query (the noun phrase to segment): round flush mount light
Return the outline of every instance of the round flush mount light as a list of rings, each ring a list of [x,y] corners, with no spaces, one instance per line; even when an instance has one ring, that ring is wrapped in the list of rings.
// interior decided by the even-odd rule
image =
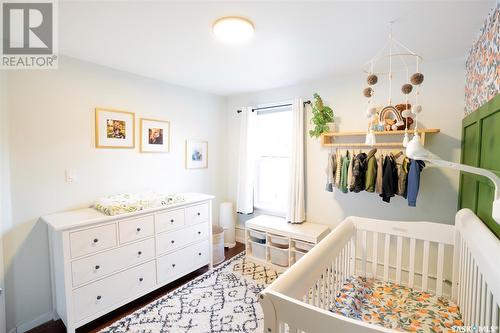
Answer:
[[[253,36],[255,29],[254,24],[248,19],[242,17],[232,16],[226,16],[228,17],[223,17],[216,20],[213,25],[213,32],[215,36],[219,41],[230,44],[240,44],[245,42],[249,40]]]

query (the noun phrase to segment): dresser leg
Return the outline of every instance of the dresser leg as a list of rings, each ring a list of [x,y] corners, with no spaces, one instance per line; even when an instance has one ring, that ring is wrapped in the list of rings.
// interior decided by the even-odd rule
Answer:
[[[75,333],[76,328],[74,327],[69,326],[69,327],[66,328],[66,332],[69,333]]]

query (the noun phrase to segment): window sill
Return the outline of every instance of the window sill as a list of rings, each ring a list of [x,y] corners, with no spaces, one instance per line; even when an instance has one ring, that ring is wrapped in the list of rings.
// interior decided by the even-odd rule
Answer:
[[[264,215],[268,215],[285,218],[286,217],[286,213],[285,212],[273,210],[273,209],[268,207],[262,206],[254,206],[256,213]]]

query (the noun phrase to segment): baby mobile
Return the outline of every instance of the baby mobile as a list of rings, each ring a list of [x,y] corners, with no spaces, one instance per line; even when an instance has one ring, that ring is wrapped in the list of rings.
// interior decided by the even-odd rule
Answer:
[[[368,74],[367,81],[368,86],[363,91],[363,95],[368,98],[367,102],[368,106],[366,111],[366,115],[368,119],[368,127],[365,144],[371,146],[376,145],[376,139],[374,131],[388,131],[405,130],[403,145],[405,148],[409,141],[409,137],[408,132],[413,122],[415,123],[414,132],[414,139],[419,140],[418,127],[418,114],[422,111],[422,107],[418,102],[420,87],[424,80],[424,75],[418,71],[423,58],[411,50],[392,36],[392,26],[393,22],[390,22],[390,26],[389,39],[384,46],[368,63],[363,66],[363,71]],[[392,88],[394,77],[394,70],[397,59],[401,63],[405,72],[405,82],[401,85],[401,90],[404,100],[404,104],[392,105]],[[374,104],[375,85],[379,82],[379,76],[387,75],[388,81],[389,92],[386,106],[377,108]],[[410,76],[409,62],[415,63],[415,72]],[[409,103],[409,98],[412,92],[414,93],[415,103],[413,106]]]

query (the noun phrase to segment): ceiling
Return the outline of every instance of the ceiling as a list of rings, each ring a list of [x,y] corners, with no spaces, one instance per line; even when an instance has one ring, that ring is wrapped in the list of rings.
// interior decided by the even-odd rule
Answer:
[[[388,35],[388,22],[394,19],[394,36],[424,57],[424,62],[453,57],[464,57],[470,47],[490,9],[494,7],[496,0],[472,1],[394,1],[390,2],[368,1],[364,2],[354,1],[298,1],[294,2],[274,1],[226,1],[222,2],[204,1],[59,1],[59,50],[61,54],[183,86],[223,95],[268,89],[329,76],[357,71],[384,45]],[[224,15],[236,15],[248,17],[255,23],[256,31],[254,38],[246,45],[230,46],[219,43],[212,37],[211,26],[214,20]]]

